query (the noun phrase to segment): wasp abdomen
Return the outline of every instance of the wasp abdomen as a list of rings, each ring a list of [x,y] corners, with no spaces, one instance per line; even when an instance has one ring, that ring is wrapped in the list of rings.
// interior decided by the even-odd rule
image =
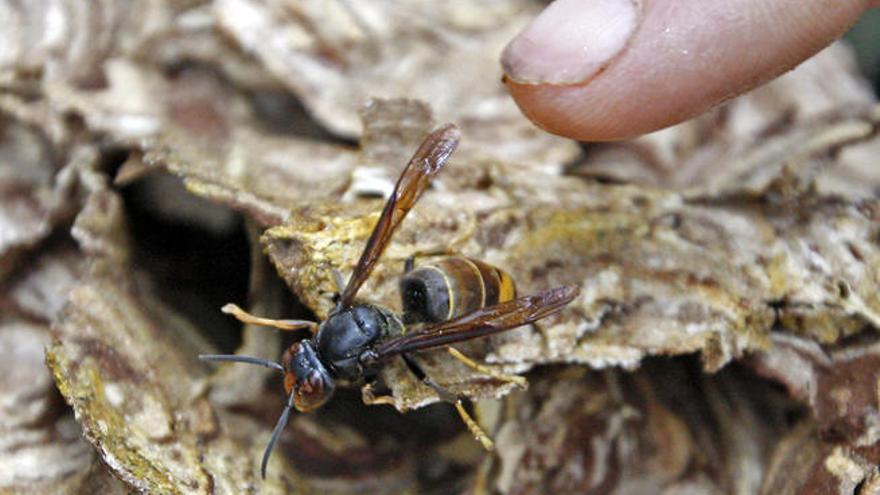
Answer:
[[[416,268],[403,276],[400,282],[400,288],[405,319],[410,322],[440,322],[470,313],[481,308],[514,299],[516,295],[515,286],[511,277],[505,272],[498,268],[478,260],[459,256],[440,259],[433,263]]]

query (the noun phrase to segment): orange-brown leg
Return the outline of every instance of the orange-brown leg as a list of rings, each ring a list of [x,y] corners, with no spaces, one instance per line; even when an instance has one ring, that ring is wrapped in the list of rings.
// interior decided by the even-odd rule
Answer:
[[[467,366],[479,372],[501,381],[513,383],[522,387],[526,387],[528,382],[525,378],[521,376],[505,374],[487,366],[483,365],[468,357],[453,347],[449,346],[446,348],[450,354],[456,359]]]
[[[394,405],[395,403],[394,398],[389,395],[376,396],[371,383],[367,383],[361,388],[363,402],[367,405]]]
[[[438,395],[440,399],[446,402],[452,403],[463,422],[471,433],[481,444],[486,450],[490,451],[494,449],[494,443],[486,433],[470,415],[464,407],[461,398],[452,392],[438,384],[425,374],[412,358],[405,354],[401,354],[402,357],[410,370],[426,385],[433,389]]]
[[[281,330],[288,331],[292,331],[304,329],[310,331],[313,335],[317,332],[319,325],[315,322],[304,320],[282,320],[265,318],[253,315],[245,311],[235,304],[230,303],[223,306],[221,310],[223,313],[230,314],[243,323],[271,327]]]

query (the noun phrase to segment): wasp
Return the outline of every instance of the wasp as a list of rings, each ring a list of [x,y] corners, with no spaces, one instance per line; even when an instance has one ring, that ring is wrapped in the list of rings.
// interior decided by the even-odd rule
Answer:
[[[242,362],[272,368],[282,373],[287,400],[263,455],[260,474],[264,478],[271,453],[293,410],[305,412],[317,409],[330,399],[339,383],[368,383],[377,376],[383,365],[393,358],[401,357],[412,372],[444,400],[454,404],[475,436],[480,429],[466,414],[459,398],[426,376],[411,357],[412,353],[498,333],[531,323],[561,310],[579,294],[577,286],[559,286],[534,295],[516,298],[514,284],[508,274],[483,262],[459,256],[446,257],[433,264],[415,268],[413,258],[409,258],[400,285],[405,314],[399,316],[387,308],[355,299],[359,290],[368,278],[399,225],[459,144],[460,133],[456,126],[448,123],[429,134],[403,170],[385,206],[347,283],[341,288],[336,306],[322,323],[303,320],[274,320],[253,316],[231,304],[223,309],[245,322],[288,330],[308,330],[311,336],[294,343],[285,350],[279,362],[254,357],[234,355],[199,355],[201,360]]]

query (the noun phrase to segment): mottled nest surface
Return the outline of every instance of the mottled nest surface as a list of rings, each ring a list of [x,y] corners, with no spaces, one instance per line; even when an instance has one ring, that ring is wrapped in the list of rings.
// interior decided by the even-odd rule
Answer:
[[[541,6],[524,0],[488,6],[470,2],[336,2],[298,5],[279,0],[61,2],[7,4],[0,31],[0,340],[0,492],[147,493],[599,493],[736,494],[878,493],[880,453],[880,106],[855,71],[847,48],[835,45],[780,79],[688,123],[625,143],[583,146],[544,134],[522,118],[499,82],[497,52]],[[358,389],[341,391],[321,412],[293,417],[261,482],[257,464],[284,399],[277,376],[256,366],[207,366],[196,359],[198,352],[230,352],[275,358],[287,342],[275,332],[241,326],[217,310],[229,301],[270,316],[323,318],[332,306],[333,269],[350,272],[396,176],[427,130],[449,120],[462,127],[462,146],[401,228],[361,296],[397,309],[396,280],[406,257],[441,247],[485,260],[511,272],[523,294],[560,284],[578,284],[582,295],[563,312],[534,325],[461,346],[462,351],[504,372],[525,374],[530,385],[522,390],[466,368],[442,351],[421,353],[417,359],[437,381],[473,399],[475,414],[497,442],[496,452],[483,452],[446,406],[395,362],[381,376],[397,407],[363,405]]]

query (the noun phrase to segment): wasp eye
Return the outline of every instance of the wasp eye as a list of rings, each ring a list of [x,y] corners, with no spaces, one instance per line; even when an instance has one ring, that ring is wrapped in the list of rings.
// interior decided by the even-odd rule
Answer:
[[[299,383],[299,393],[304,394],[310,394],[318,390],[321,386],[320,377],[315,376],[316,372],[310,375],[306,380],[304,380]]]
[[[321,374],[318,372],[313,372],[309,377],[307,382],[309,388],[315,390],[323,387],[323,380]]]
[[[331,396],[335,388],[333,381],[327,374],[317,370],[310,373],[305,380],[298,381],[294,389],[294,402],[296,409],[302,412],[306,412],[317,408],[324,404]]]

